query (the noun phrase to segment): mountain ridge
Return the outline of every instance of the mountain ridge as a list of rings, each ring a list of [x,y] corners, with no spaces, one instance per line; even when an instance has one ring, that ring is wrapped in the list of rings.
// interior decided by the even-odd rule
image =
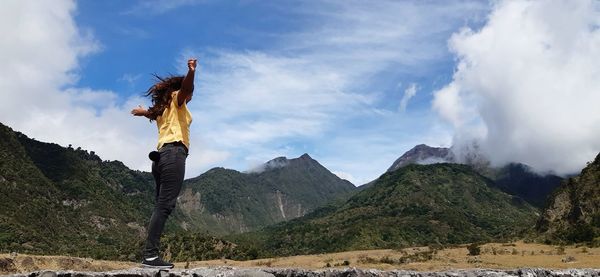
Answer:
[[[535,217],[535,209],[519,198],[507,194],[490,185],[492,181],[464,165],[443,163],[428,165],[409,165],[398,170],[386,173],[379,178],[374,185],[355,194],[344,202],[325,206],[305,216],[265,228],[260,231],[232,236],[232,240],[243,245],[254,244],[256,249],[263,249],[263,256],[283,256],[354,250],[358,249],[395,248],[418,245],[460,243],[508,238],[519,234],[533,224]],[[500,217],[498,211],[502,211]]]
[[[562,183],[560,187],[553,192],[548,203],[544,209],[540,218],[536,224],[536,230],[546,242],[555,243],[579,243],[584,242],[600,246],[600,152],[594,160],[588,163],[578,176],[570,178]]]
[[[107,259],[134,260],[139,258],[146,230],[147,221],[152,213],[154,197],[154,180],[150,173],[129,169],[121,161],[104,161],[94,153],[79,148],[63,147],[57,144],[37,141],[0,123],[0,184],[3,192],[0,196],[0,250],[42,254],[43,253],[78,255]],[[245,205],[246,209],[254,212],[239,215],[246,226],[232,230],[222,227],[232,223],[224,211],[237,205],[238,200],[230,202],[223,201],[219,207],[203,203],[205,197],[192,190],[186,192],[185,184],[177,205],[165,229],[167,249],[180,241],[169,236],[186,230],[200,232],[195,238],[200,240],[195,247],[207,251],[205,257],[217,257],[222,251],[212,247],[219,247],[223,242],[210,236],[206,231],[216,231],[211,234],[248,231],[272,223],[301,215],[341,192],[346,193],[355,186],[338,178],[307,155],[302,155],[299,164],[286,169],[279,168],[262,174],[269,177],[270,182],[263,181],[255,191],[251,181],[262,177],[216,167],[208,171],[208,175],[228,176],[233,180],[239,179],[244,182],[237,184],[247,192],[264,192],[255,205]],[[294,195],[294,187],[299,190],[311,185],[299,185],[306,180],[296,176],[311,177],[313,189],[298,197]],[[234,189],[218,190],[222,181],[213,186],[213,193],[223,192],[226,198]],[[205,220],[196,222],[190,219],[190,214],[195,214],[199,217],[206,216]],[[219,209],[213,214],[202,214],[202,210]],[[313,175],[301,173],[306,169],[312,169]],[[325,184],[322,194],[317,188],[321,183]],[[221,226],[222,229],[211,230],[209,226]],[[297,206],[294,214],[293,204],[302,204],[301,208]],[[246,193],[239,197],[247,198],[252,194]],[[316,191],[320,195],[310,195]],[[268,218],[259,216],[264,213]],[[336,183],[327,185],[329,181]]]
[[[552,174],[540,174],[533,171],[529,166],[519,163],[511,163],[498,167],[492,167],[489,162],[481,155],[477,153],[478,147],[474,146],[469,148],[469,152],[459,159],[453,152],[453,147],[448,148],[444,147],[432,147],[425,144],[420,144],[407,151],[402,155],[390,166],[386,172],[397,170],[410,164],[423,164],[446,163],[466,164],[472,167],[481,174],[495,181],[495,185],[504,192],[521,197],[538,208],[543,208],[549,196],[560,184],[563,178]],[[375,181],[362,185],[367,187],[372,185]]]
[[[188,210],[187,214],[190,219],[194,219],[212,226],[208,231],[218,234],[224,234],[249,231],[282,221],[301,216],[324,204],[338,197],[342,198],[352,193],[355,188],[353,184],[336,176],[307,154],[304,154],[297,158],[278,157],[266,162],[260,170],[245,172],[222,168],[212,169],[197,177],[184,181],[183,196],[179,203],[183,207],[191,207],[190,203],[204,203],[203,209],[196,204],[196,210],[201,210],[200,215],[191,214],[193,209]]]

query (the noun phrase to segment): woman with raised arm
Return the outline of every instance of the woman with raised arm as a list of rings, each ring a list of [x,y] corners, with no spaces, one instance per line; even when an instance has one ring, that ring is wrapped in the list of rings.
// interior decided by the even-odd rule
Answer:
[[[187,61],[188,71],[186,76],[174,76],[163,78],[156,76],[158,82],[148,89],[146,96],[151,96],[153,106],[146,110],[141,105],[130,112],[135,116],[143,116],[157,122],[158,132],[158,151],[150,152],[150,158],[152,162],[152,172],[156,184],[155,207],[148,228],[148,235],[143,253],[142,266],[162,269],[173,268],[173,264],[162,260],[159,255],[160,237],[162,233],[167,219],[175,207],[177,198],[180,192],[184,178],[185,168],[185,162],[188,154],[189,144],[189,129],[192,119],[186,104],[191,101],[194,88],[194,79],[196,64],[195,58]]]

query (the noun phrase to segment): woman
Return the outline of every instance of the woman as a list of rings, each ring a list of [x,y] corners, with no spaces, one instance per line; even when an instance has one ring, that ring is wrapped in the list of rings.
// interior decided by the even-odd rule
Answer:
[[[175,207],[177,198],[182,186],[185,170],[185,161],[188,155],[189,143],[189,129],[192,119],[186,104],[191,101],[194,88],[194,79],[196,64],[195,58],[187,61],[188,71],[186,76],[174,76],[167,78],[161,78],[157,76],[158,82],[148,89],[146,96],[151,96],[153,106],[146,110],[141,105],[130,112],[135,116],[143,116],[157,122],[159,133],[157,151],[152,152],[150,157],[153,161],[152,166],[152,171],[156,184],[156,190],[155,207],[148,228],[148,234],[143,255],[142,266],[156,268],[173,268],[173,264],[163,261],[159,256],[159,240],[164,228],[165,222]]]

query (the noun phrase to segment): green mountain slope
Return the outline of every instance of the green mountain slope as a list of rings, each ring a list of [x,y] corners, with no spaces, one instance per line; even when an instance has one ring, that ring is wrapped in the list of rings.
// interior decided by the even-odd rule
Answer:
[[[552,195],[548,204],[536,225],[536,229],[547,242],[561,243],[566,242],[570,243],[577,242],[592,242],[596,245],[600,245],[600,154],[582,170],[580,175],[569,179],[562,184]]]
[[[350,182],[340,179],[305,153],[300,158],[292,159],[280,157],[266,163],[260,172],[248,173],[243,173],[233,170],[218,168],[212,169],[197,177],[185,181],[183,191],[178,204],[184,216],[178,218],[188,230],[204,230],[218,234],[245,232],[283,221],[299,217],[331,201],[349,196],[356,188]]]
[[[362,249],[399,247],[413,245],[461,243],[509,238],[518,235],[534,223],[536,216],[534,208],[519,198],[506,194],[491,186],[491,181],[477,173],[467,166],[452,164],[436,164],[432,165],[409,165],[383,175],[370,187],[356,194],[342,205],[325,207],[301,218],[266,228],[262,231],[233,237],[237,242],[255,247],[264,251],[261,255],[290,255]]]
[[[0,124],[2,163],[0,167],[0,185],[2,189],[0,200],[2,207],[0,214],[0,249],[23,252],[79,255],[103,258],[131,258],[139,255],[141,242],[145,235],[144,225],[151,212],[153,203],[153,183],[150,174],[129,169],[119,162],[102,161],[96,154],[79,149],[65,148],[55,144],[39,142]]]
[[[493,180],[493,184],[501,190],[509,194],[517,196],[538,208],[543,208],[546,203],[548,197],[561,183],[564,178],[551,174],[541,174],[535,173],[529,166],[519,163],[512,163],[499,167],[492,167],[489,161],[479,154],[476,147],[466,155],[466,159],[462,163],[469,165],[481,174]],[[416,146],[405,153],[393,163],[388,172],[396,170],[410,164],[429,164],[446,162],[449,163],[459,163],[457,159],[450,148],[437,148],[422,144]],[[364,189],[372,185],[372,182],[359,187],[359,189]]]
[[[4,251],[11,249],[42,249],[47,250],[58,245],[53,241],[61,236],[59,235],[66,231],[65,221],[69,222],[68,211],[55,199],[61,195],[59,190],[50,180],[45,177],[28,157],[25,151],[16,138],[12,130],[0,124],[0,249]]]
[[[554,190],[558,188],[563,180],[563,178],[552,174],[542,175],[535,173],[526,165],[518,163],[513,163],[489,171],[493,173],[493,176],[489,176],[494,180],[495,185],[501,190],[507,193],[521,197],[528,202],[536,207],[541,209],[546,205],[548,198]]]
[[[131,170],[118,161],[104,161],[92,152],[37,141],[0,124],[0,251],[8,252],[13,251],[43,254],[66,254],[111,259],[138,259],[146,233],[145,229],[154,205],[154,182],[150,173]],[[203,252],[202,257],[220,257],[224,252],[220,248],[225,242],[210,236],[205,231],[219,234],[246,231],[300,216],[332,199],[346,196],[354,190],[353,184],[338,178],[307,155],[297,159],[278,158],[266,164],[261,172],[245,173],[219,168],[213,169],[198,177],[186,181],[176,209],[167,223],[165,249],[174,250],[187,247],[172,235],[190,231],[196,232],[193,238],[201,241],[192,244],[196,250]],[[180,257],[187,255],[178,250],[171,253]],[[226,253],[236,253],[230,245]],[[211,251],[211,243],[216,243]]]

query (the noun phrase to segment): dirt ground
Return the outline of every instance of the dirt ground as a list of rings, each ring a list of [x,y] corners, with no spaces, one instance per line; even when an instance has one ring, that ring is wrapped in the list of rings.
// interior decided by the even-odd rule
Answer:
[[[466,246],[434,250],[424,247],[395,250],[371,250],[296,256],[245,261],[235,261],[225,259],[184,263],[176,263],[176,268],[190,268],[212,266],[258,267],[287,267],[313,269],[353,267],[360,268],[371,268],[384,270],[399,269],[422,271],[439,271],[452,269],[491,268],[501,269],[530,267],[556,269],[573,268],[600,268],[600,248],[575,247],[571,246],[563,247],[517,242],[508,244],[492,243],[480,246],[481,253],[477,256],[470,256]],[[140,263],[95,260],[87,258],[79,258],[59,256],[36,256],[20,254],[0,254],[0,274],[19,273],[44,270],[106,271],[138,267]]]

